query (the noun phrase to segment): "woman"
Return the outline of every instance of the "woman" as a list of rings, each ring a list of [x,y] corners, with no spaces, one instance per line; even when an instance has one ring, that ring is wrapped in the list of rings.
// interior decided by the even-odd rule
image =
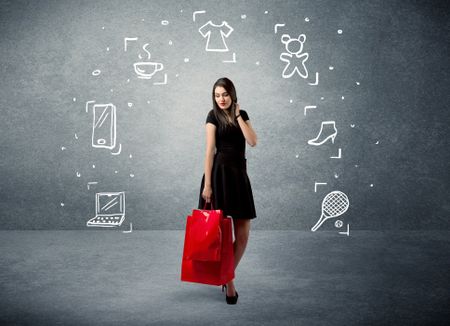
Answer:
[[[256,145],[257,137],[252,127],[247,113],[238,106],[237,102],[236,91],[232,81],[227,78],[219,78],[214,85],[212,92],[213,108],[208,114],[206,121],[206,153],[204,169],[199,199],[199,208],[203,209],[206,203],[212,202],[214,209],[222,209],[225,216],[231,216],[233,220],[234,236],[235,240],[233,245],[235,262],[235,270],[243,255],[248,241],[250,228],[250,220],[256,217],[256,213],[251,186],[246,170],[245,141],[252,147]],[[222,286],[222,291],[226,288],[226,302],[234,305],[237,301],[238,295],[233,280]]]

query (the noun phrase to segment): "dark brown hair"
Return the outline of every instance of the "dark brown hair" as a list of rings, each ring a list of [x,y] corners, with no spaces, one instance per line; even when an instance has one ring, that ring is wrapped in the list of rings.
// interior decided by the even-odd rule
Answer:
[[[215,116],[221,128],[223,128],[237,124],[234,118],[235,114],[235,105],[237,102],[237,98],[235,86],[231,80],[225,77],[221,77],[214,84],[212,91],[212,96],[213,108]],[[232,110],[231,111],[232,122],[231,123],[227,117],[227,113],[223,111],[225,110],[220,109],[215,100],[215,91],[216,87],[223,87],[227,92],[230,96],[232,100],[232,104],[228,110]]]

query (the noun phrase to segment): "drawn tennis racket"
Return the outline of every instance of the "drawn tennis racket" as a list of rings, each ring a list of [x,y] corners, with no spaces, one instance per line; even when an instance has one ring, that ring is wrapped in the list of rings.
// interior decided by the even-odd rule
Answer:
[[[314,232],[328,219],[333,218],[339,216],[343,214],[348,210],[349,206],[349,202],[348,198],[346,194],[340,191],[332,191],[325,196],[322,202],[322,212],[321,216],[318,221],[310,230]]]

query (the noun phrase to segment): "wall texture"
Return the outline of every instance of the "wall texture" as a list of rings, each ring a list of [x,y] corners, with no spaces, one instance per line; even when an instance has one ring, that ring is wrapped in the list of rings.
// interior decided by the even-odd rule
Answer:
[[[185,217],[197,204],[203,168],[205,138],[204,122],[211,105],[211,88],[217,78],[227,76],[235,82],[241,108],[247,111],[260,140],[256,148],[247,147],[248,173],[252,184],[258,217],[253,223],[255,229],[310,229],[321,216],[322,199],[331,191],[341,191],[348,196],[349,208],[343,215],[326,221],[320,229],[338,231],[335,221],[342,221],[342,228],[378,230],[397,229],[450,229],[449,181],[448,92],[449,12],[445,1],[216,1],[4,1],[0,1],[1,139],[0,229],[85,229],[87,221],[96,215],[96,195],[105,192],[125,192],[126,217],[119,228],[150,229],[183,229]]]

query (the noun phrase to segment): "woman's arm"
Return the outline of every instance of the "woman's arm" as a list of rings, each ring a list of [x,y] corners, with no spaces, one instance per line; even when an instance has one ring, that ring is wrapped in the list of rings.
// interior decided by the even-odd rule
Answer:
[[[237,120],[239,125],[248,144],[253,147],[256,146],[257,140],[257,136],[251,125],[251,124],[249,120],[245,121],[244,120],[240,114],[240,109],[239,104],[236,103],[236,116],[238,116]]]
[[[212,194],[211,181],[211,175],[215,150],[215,136],[216,126],[211,123],[206,123],[206,151],[204,167],[205,179],[204,187],[202,195],[206,202],[210,202]]]

